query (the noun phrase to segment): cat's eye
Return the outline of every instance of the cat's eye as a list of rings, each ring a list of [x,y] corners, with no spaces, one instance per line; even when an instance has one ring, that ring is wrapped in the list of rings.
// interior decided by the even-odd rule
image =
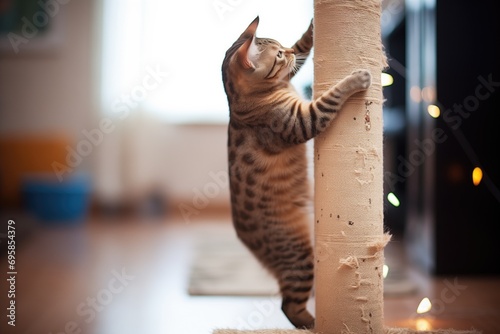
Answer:
[[[278,51],[277,57],[280,58],[284,57],[283,56],[283,52],[282,51]]]

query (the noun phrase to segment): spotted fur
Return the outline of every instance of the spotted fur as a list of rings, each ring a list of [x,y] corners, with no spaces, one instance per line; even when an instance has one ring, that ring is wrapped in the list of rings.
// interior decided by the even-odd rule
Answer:
[[[232,213],[233,223],[238,237],[278,280],[282,296],[282,309],[292,324],[299,328],[314,328],[314,318],[305,307],[313,286],[314,271],[313,252],[306,208],[309,198],[305,142],[321,133],[335,117],[346,99],[353,93],[367,89],[371,83],[371,75],[365,70],[356,71],[335,85],[314,101],[308,101],[301,99],[290,83],[290,79],[301,66],[312,48],[313,24],[291,48],[286,48],[276,41],[268,38],[256,38],[255,34],[259,21],[258,16],[227,51],[222,67],[223,81],[230,109],[230,120],[228,130],[228,152]]]

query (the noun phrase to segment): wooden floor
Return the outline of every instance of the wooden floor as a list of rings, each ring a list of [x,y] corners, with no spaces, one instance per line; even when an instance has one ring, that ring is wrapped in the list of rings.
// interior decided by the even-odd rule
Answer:
[[[15,327],[7,325],[8,291],[9,287],[5,278],[0,281],[1,318],[0,333],[53,334],[68,333],[111,334],[208,333],[217,328],[257,329],[262,328],[292,328],[279,309],[279,299],[274,297],[194,297],[187,294],[188,275],[195,241],[219,230],[231,228],[227,217],[186,223],[179,219],[92,219],[79,227],[61,228],[42,228],[28,236],[17,235],[15,299],[16,310]],[[386,326],[418,329],[454,328],[459,329],[477,328],[487,334],[500,334],[500,278],[472,277],[428,277],[406,265],[401,243],[393,240],[386,250],[387,264],[401,273],[407,274],[417,289],[412,293],[386,296],[384,309]],[[418,316],[415,310],[423,297],[428,297],[435,307],[427,314]],[[7,258],[2,253],[2,278],[7,276]],[[314,312],[314,302],[309,305]]]

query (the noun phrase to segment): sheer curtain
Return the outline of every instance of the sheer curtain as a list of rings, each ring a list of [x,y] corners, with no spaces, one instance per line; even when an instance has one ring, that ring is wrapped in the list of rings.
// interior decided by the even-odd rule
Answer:
[[[190,0],[186,1],[144,0],[103,0],[103,14],[101,98],[101,108],[104,113],[116,114],[123,119],[138,109],[171,123],[200,122],[228,122],[228,107],[221,80],[220,67],[226,50],[257,15],[261,18],[257,36],[276,38],[286,46],[291,46],[307,28],[313,14],[312,0]],[[312,67],[309,61],[302,74],[293,79],[299,90],[312,82]]]

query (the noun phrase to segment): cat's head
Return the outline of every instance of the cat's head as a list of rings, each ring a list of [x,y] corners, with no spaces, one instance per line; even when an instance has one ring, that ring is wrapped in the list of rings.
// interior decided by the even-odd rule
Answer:
[[[283,80],[288,80],[289,74],[294,70],[295,62],[294,49],[283,47],[280,43],[275,40],[267,38],[257,38],[255,35],[259,22],[259,16],[250,23],[250,24],[233,45],[227,50],[222,69],[224,81],[228,75],[237,76],[236,82],[247,85],[255,83],[260,85],[266,82],[270,83]]]

